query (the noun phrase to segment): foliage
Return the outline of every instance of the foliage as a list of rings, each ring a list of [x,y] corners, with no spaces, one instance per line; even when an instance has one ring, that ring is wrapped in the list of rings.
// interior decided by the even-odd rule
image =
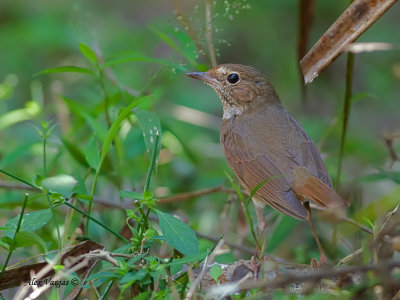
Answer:
[[[398,152],[398,114],[399,74],[398,51],[354,55],[353,95],[348,94],[344,111],[342,102],[345,86],[345,68],[343,60],[333,64],[308,89],[308,102],[302,102],[297,70],[298,63],[293,54],[296,44],[296,4],[285,1],[205,1],[195,5],[177,0],[168,10],[164,1],[135,3],[59,2],[41,0],[34,4],[0,3],[0,45],[2,49],[0,75],[0,223],[1,280],[11,262],[39,255],[48,262],[54,249],[60,252],[89,238],[102,245],[111,257],[98,264],[83,283],[82,298],[97,293],[97,298],[112,297],[142,299],[183,299],[195,282],[194,275],[211,256],[215,261],[229,264],[256,254],[242,249],[265,250],[265,255],[277,255],[287,260],[308,264],[316,255],[317,249],[307,225],[266,208],[267,236],[258,237],[254,209],[249,197],[244,194],[225,161],[219,145],[220,104],[210,90],[184,76],[185,72],[207,70],[211,64],[209,49],[214,49],[218,62],[236,62],[255,66],[273,82],[284,105],[293,113],[320,148],[331,177],[341,181],[340,194],[352,203],[347,215],[364,226],[374,228],[372,236],[344,222],[334,226],[317,212],[313,217],[330,260],[334,263],[361,247],[363,253],[346,264],[378,263],[377,240],[392,238],[399,232],[396,226],[382,238],[381,234],[396,214],[394,209],[399,202],[399,162],[392,162]],[[365,293],[372,296],[386,282],[369,272],[364,285],[350,286],[324,294],[309,295],[304,298],[330,299],[334,294],[344,298]],[[314,41],[345,7],[341,4],[319,3],[316,12]],[[380,24],[371,28],[361,39],[395,41],[391,28],[397,19],[389,12]],[[223,284],[225,270],[216,263],[206,272],[218,286]],[[216,255],[213,250],[221,236],[231,245],[225,254]],[[207,29],[206,5],[212,12],[212,36]],[[273,293],[275,299],[290,299],[294,296],[282,290]],[[54,269],[60,274],[68,269],[57,260]],[[258,297],[263,291],[254,288],[249,294]],[[194,201],[201,191],[211,187],[216,189],[204,193]],[[236,300],[246,297],[245,293],[233,295]],[[340,157],[342,170],[336,168]],[[173,198],[187,192],[190,196]],[[342,119],[347,125],[342,133]]]

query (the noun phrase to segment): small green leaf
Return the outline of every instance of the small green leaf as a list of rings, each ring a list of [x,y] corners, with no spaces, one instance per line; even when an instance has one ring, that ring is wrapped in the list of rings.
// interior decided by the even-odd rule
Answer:
[[[129,282],[131,284],[144,278],[147,274],[146,270],[142,269],[141,270],[134,272],[130,272],[123,276],[119,282],[120,284],[124,284]]]
[[[144,192],[142,202],[141,200],[142,204],[143,204],[150,208],[150,209],[155,207],[156,201],[153,197],[153,193],[148,190]]]
[[[73,177],[69,175],[63,174],[58,175],[53,177],[49,177],[42,180],[42,186],[46,187],[50,192],[58,193],[62,195],[67,198],[70,197],[71,194],[77,183],[77,180]]]
[[[25,247],[33,245],[37,245],[41,246],[44,251],[47,252],[46,244],[45,243],[42,238],[33,232],[21,231],[17,233],[15,237],[16,247]]]
[[[162,232],[167,242],[176,249],[182,253],[186,255],[193,255],[199,253],[198,245],[198,241],[195,232],[186,224],[178,219],[167,213],[164,213],[158,210],[156,210],[159,220],[159,224]]]
[[[95,133],[97,138],[103,143],[105,139],[107,134],[107,129],[105,125],[101,122],[94,118],[90,113],[87,108],[80,104],[79,101],[73,100],[65,97],[61,97],[64,101],[73,112],[78,116],[84,119],[86,122],[91,128]]]
[[[143,110],[137,110],[139,109],[133,111],[138,120],[143,133],[143,136],[149,157],[150,161],[152,159],[153,151],[156,150],[155,157],[155,164],[154,171],[157,175],[157,169],[159,154],[161,150],[161,128],[160,121],[156,114],[152,112]],[[159,137],[157,145],[154,144],[157,139],[156,137],[157,133]]]
[[[143,292],[138,295],[131,300],[145,300],[150,299],[150,291],[145,291],[147,292]]]
[[[130,114],[132,109],[142,101],[143,101],[148,98],[153,96],[149,95],[151,96],[146,96],[138,99],[134,101],[125,108],[121,109],[121,110],[117,118],[113,123],[107,133],[104,140],[102,148],[101,153],[99,164],[99,169],[98,167],[97,172],[99,172],[103,162],[111,146],[112,142],[117,134],[120,126],[123,120]]]
[[[92,76],[97,77],[97,75],[91,70],[86,68],[74,66],[63,66],[59,67],[46,69],[37,73],[33,75],[35,77],[41,75],[55,73],[63,73],[67,72],[78,73],[88,74]]]
[[[215,282],[218,282],[219,277],[222,275],[222,268],[218,265],[216,264],[212,266],[209,271],[210,276],[212,277]]]
[[[178,259],[174,259],[173,261],[166,264],[168,266],[174,266],[184,264],[196,263],[203,260],[206,256],[210,254],[210,251],[206,251],[206,252],[197,253],[192,255],[188,255],[182,258]]]
[[[77,162],[81,165],[85,167],[89,166],[88,165],[86,160],[83,154],[80,150],[75,144],[70,142],[66,139],[65,138],[61,138],[61,140],[65,148],[72,157]]]
[[[16,242],[10,237],[6,236],[3,236],[1,239],[0,245],[6,250],[9,251],[12,249],[15,249]]]
[[[81,53],[95,66],[96,66],[98,62],[97,57],[94,51],[86,45],[82,43],[79,44],[79,45]]]
[[[190,53],[185,52],[185,47],[183,47],[172,39],[170,36],[163,32],[154,28],[150,29],[162,40],[177,52],[183,56],[191,65],[196,66],[196,62],[195,58],[196,52]],[[189,40],[192,41],[192,39]]]
[[[49,196],[50,199],[53,204],[56,205],[63,204],[65,200],[64,196],[59,193],[51,193]]]
[[[166,65],[174,68],[180,71],[185,71],[187,70],[183,67],[177,64],[175,64],[167,60],[164,60],[145,56],[138,54],[133,54],[131,55],[126,57],[108,61],[101,66],[101,69],[108,68],[108,67],[116,65],[125,63],[138,61],[143,62],[158,63],[156,64]]]
[[[41,228],[47,224],[50,220],[52,216],[51,210],[48,209],[41,210],[32,212],[24,214],[21,225],[20,230],[21,231],[33,232]],[[11,219],[7,222],[6,227],[11,228],[11,230],[4,230],[4,235],[10,238],[13,238],[15,229],[17,228],[17,224],[19,219],[19,214],[17,216]]]
[[[120,191],[120,193],[119,193],[121,197],[130,199],[141,200],[143,198],[143,194],[141,193],[130,191]]]
[[[4,249],[6,251],[11,251],[11,247],[9,243],[5,243],[2,241],[0,241],[0,248]],[[4,236],[2,239],[3,241]]]
[[[95,135],[93,135],[90,139],[87,146],[85,153],[85,158],[89,165],[95,170],[97,170],[100,158],[100,153],[96,143]]]

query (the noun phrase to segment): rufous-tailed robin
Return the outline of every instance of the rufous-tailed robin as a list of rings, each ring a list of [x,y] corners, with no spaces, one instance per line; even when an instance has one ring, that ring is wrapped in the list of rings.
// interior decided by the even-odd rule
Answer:
[[[310,224],[320,252],[320,263],[324,262],[327,258],[311,221],[311,214],[308,199],[323,207],[334,210],[344,208],[344,200],[333,190],[331,181],[320,155],[313,142],[296,120],[282,105],[272,85],[257,71],[252,67],[236,64],[221,64],[205,72],[188,73],[187,76],[203,81],[214,89],[222,102],[223,110],[223,117],[220,132],[220,140],[228,164],[234,171],[243,186],[249,194],[260,183],[264,182],[254,195],[253,200],[256,206],[259,227],[262,232],[266,226],[262,213],[262,208],[267,204],[279,211],[300,220],[307,220]]]

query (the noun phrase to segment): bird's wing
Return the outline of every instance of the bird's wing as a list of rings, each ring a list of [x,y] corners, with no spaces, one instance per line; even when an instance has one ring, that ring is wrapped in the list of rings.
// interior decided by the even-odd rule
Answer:
[[[307,196],[307,189],[302,189],[300,194],[293,190],[293,170],[299,167],[304,167],[311,175],[325,184],[327,188],[331,188],[331,181],[320,155],[312,141],[298,123],[287,111],[281,107],[272,113],[255,112],[260,116],[255,118],[249,114],[240,120],[240,126],[235,126],[233,122],[229,127],[229,123],[221,139],[227,161],[235,172],[246,189],[250,192],[261,182],[266,181],[255,195],[256,200],[263,201],[279,211],[299,219],[305,219],[308,213],[295,194]],[[310,198],[321,205],[329,203],[329,199],[314,199]],[[253,120],[261,120],[266,126],[255,126]]]
[[[226,128],[226,131],[222,132],[221,139],[227,161],[236,174],[247,191],[251,192],[256,186],[265,181],[253,197],[258,201],[269,205],[275,209],[300,220],[305,220],[307,216],[307,212],[292,190],[291,169],[297,166],[293,156],[289,151],[285,150],[279,151],[280,145],[287,144],[286,137],[279,135],[274,135],[266,136],[266,134],[259,134],[250,128],[252,124],[244,124],[238,128],[235,126]]]
[[[330,187],[332,187],[331,179],[328,173],[320,155],[316,147],[313,142],[300,125],[287,111],[286,114],[286,123],[290,126],[291,130],[288,131],[292,133],[288,135],[289,139],[289,147],[293,149],[294,159],[298,165],[304,167],[314,176]]]

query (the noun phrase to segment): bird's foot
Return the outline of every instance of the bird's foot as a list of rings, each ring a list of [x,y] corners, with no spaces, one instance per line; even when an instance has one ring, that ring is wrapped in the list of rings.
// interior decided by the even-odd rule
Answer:
[[[325,254],[326,253],[322,253],[321,252],[319,261],[318,262],[315,258],[311,259],[311,263],[310,264],[312,269],[316,269],[328,264],[328,260]]]
[[[250,263],[246,262],[247,261],[242,261],[242,263],[246,268],[252,272],[253,276],[253,278],[257,278],[260,276],[258,276],[261,264],[261,262],[258,262],[255,256],[252,256],[250,260]]]

